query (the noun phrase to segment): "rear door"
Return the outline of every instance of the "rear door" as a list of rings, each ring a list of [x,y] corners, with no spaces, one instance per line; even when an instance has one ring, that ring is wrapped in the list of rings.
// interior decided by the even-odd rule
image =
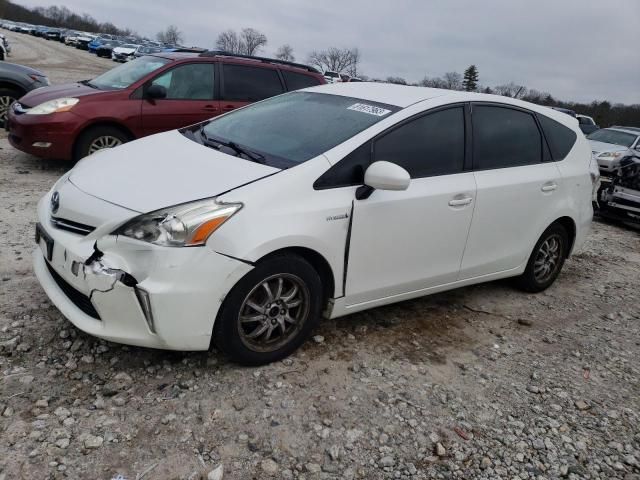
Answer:
[[[156,76],[147,87],[152,84],[160,85],[166,88],[167,96],[163,99],[143,99],[141,113],[142,117],[141,122],[144,134],[148,135],[178,128],[200,122],[220,114],[220,105],[215,95],[215,63],[195,63],[181,64]]]
[[[268,67],[261,67],[229,63],[221,63],[221,108],[223,113],[227,112],[254,102],[262,100],[283,93],[285,89],[279,73],[277,69]]]
[[[534,115],[528,111],[498,104],[472,104],[473,162],[477,190],[475,210],[460,274],[460,279],[472,278],[515,269],[526,262],[533,246],[557,209],[553,208],[562,193],[562,178],[555,162],[551,161],[551,156]]]

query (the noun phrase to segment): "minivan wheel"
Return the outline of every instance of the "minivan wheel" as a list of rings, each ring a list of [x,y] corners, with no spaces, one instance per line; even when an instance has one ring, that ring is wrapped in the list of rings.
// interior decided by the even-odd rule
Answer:
[[[0,126],[4,127],[6,121],[8,116],[10,105],[15,101],[22,96],[18,91],[11,89],[4,88],[0,88]]]
[[[525,291],[534,293],[542,291],[551,286],[558,276],[562,268],[567,255],[568,243],[568,235],[566,230],[561,224],[553,224],[544,232],[536,244],[530,257],[525,271],[517,280],[518,287]]]
[[[279,255],[263,260],[234,286],[224,301],[215,323],[212,342],[235,362],[246,365],[261,365],[282,359],[297,349],[307,338],[319,320],[322,306],[322,284],[319,274],[305,259],[296,255]]]
[[[115,127],[109,126],[98,126],[89,129],[82,133],[78,141],[75,151],[74,160],[79,160],[98,151],[109,148],[113,148],[129,141],[131,139],[123,131]]]

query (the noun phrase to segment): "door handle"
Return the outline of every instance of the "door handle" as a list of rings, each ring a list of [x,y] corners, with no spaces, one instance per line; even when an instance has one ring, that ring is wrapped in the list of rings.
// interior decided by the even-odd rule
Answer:
[[[231,105],[226,105],[223,107],[223,111],[227,111],[227,112],[232,110],[236,108],[235,106]]]
[[[550,182],[545,184],[541,187],[541,191],[544,192],[551,192],[557,189],[557,184],[553,182]]]
[[[471,203],[473,199],[472,197],[456,197],[448,202],[448,205],[452,207],[465,206],[471,204]]]
[[[212,105],[206,105],[203,107],[203,111],[210,112],[215,112],[219,109],[218,108]]]

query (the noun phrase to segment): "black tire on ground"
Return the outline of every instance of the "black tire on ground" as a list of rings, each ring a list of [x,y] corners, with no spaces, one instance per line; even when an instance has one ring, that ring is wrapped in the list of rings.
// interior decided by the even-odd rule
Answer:
[[[533,293],[541,292],[553,284],[560,273],[567,257],[569,245],[569,236],[566,228],[559,223],[554,223],[546,229],[536,244],[530,256],[524,273],[516,279],[516,286],[522,290]],[[553,256],[558,255],[552,266],[545,274],[544,269],[537,274],[536,270],[541,268],[541,264],[550,263],[544,261],[550,257],[550,252],[549,247],[553,245],[557,245],[557,249],[551,248]]]
[[[0,126],[4,127],[5,122],[9,107],[12,102],[19,99],[24,93],[15,89],[9,88],[0,88]]]
[[[212,343],[225,353],[235,362],[245,365],[262,365],[282,359],[296,350],[308,337],[320,319],[323,300],[323,286],[318,272],[303,258],[293,253],[274,256],[261,261],[234,286],[225,299],[215,322],[212,339]],[[274,319],[269,320],[270,310],[277,307],[264,308],[262,313],[247,306],[246,301],[255,299],[254,295],[259,295],[265,281],[274,282],[269,285],[278,285],[280,275],[302,282],[300,290],[302,299],[306,288],[307,307],[302,301],[299,307],[287,307],[287,316],[296,317],[303,319],[287,328],[292,328],[288,337],[283,331],[280,343],[266,347],[249,345],[250,342],[266,341],[263,334],[259,336],[258,340],[248,339],[250,335],[269,323],[276,324]],[[295,290],[291,287],[287,292],[286,279],[285,286],[276,289],[276,298],[279,289],[287,305],[290,300],[286,299],[290,292]],[[245,319],[252,316],[263,317],[253,323],[240,322]],[[268,306],[270,301],[265,299],[265,303],[258,303],[261,308]]]
[[[105,145],[113,142],[113,146],[117,146],[116,143],[120,144],[125,143],[131,140],[128,134],[122,130],[114,126],[105,125],[92,127],[83,132],[78,139],[74,152],[74,156],[73,160],[77,161],[95,152],[91,150],[95,142],[100,142],[100,139],[103,139]]]

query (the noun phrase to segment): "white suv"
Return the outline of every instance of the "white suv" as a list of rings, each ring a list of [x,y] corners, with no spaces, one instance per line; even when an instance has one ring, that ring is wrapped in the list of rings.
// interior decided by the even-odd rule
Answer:
[[[212,341],[239,363],[260,364],[280,359],[298,348],[323,314],[331,318],[444,290],[514,276],[519,286],[530,292],[542,291],[555,281],[567,256],[585,240],[592,218],[590,162],[591,150],[574,119],[553,110],[505,97],[375,83],[348,83],[311,88],[274,97],[191,127],[144,138],[85,158],[59,180],[38,205],[37,249],[34,253],[35,272],[49,297],[78,328],[111,341],[175,350],[206,350]]]

